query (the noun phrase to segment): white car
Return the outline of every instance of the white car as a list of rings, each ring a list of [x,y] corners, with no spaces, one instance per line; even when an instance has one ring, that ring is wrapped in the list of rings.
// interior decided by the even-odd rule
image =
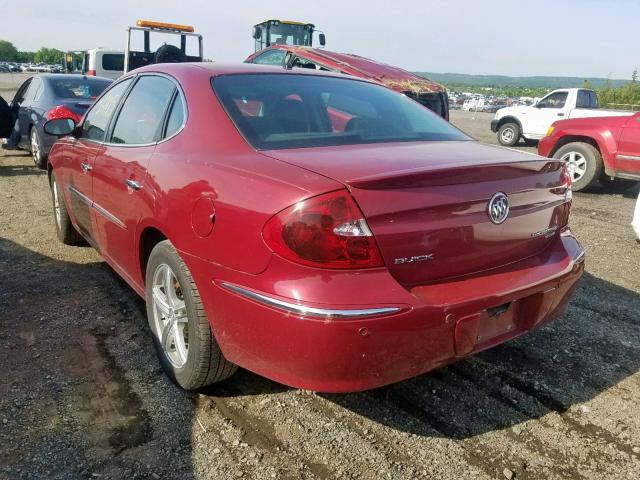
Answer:
[[[514,146],[522,137],[526,140],[539,140],[544,136],[551,125],[556,121],[571,118],[614,116],[627,116],[633,113],[628,111],[603,110],[598,108],[598,101],[596,92],[592,90],[579,88],[561,89],[553,91],[531,106],[516,106],[504,108],[497,111],[491,123],[491,130],[496,133],[500,144],[506,146]]]

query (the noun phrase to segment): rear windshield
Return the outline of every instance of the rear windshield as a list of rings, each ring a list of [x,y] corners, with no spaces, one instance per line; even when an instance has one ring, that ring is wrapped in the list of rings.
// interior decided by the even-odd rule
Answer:
[[[258,149],[282,149],[341,145],[399,142],[470,140],[466,135],[426,108],[409,98],[380,86],[360,81],[319,76],[288,74],[234,74],[214,77],[212,81],[213,87],[229,115],[248,142]]]
[[[66,99],[83,99],[92,100],[98,97],[111,83],[109,80],[95,79],[91,79],[78,75],[77,78],[54,78],[50,80],[50,84],[54,92],[55,97]]]

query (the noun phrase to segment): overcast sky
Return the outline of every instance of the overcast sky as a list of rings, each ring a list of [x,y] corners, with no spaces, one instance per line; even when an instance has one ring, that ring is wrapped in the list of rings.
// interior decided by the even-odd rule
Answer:
[[[294,1],[250,0],[197,2],[189,0],[83,0],[0,0],[0,38],[13,42],[19,50],[35,50],[43,45],[64,50],[81,50],[102,46],[124,49],[125,26],[133,25],[138,18],[193,25],[204,37],[205,56],[221,62],[243,61],[252,50],[251,25],[267,18],[289,19],[313,23],[327,34],[327,49],[358,54],[416,71],[448,72],[477,74],[591,76],[628,79],[635,68],[640,66],[640,48],[638,40],[640,17],[640,0],[539,0],[526,1],[483,0],[397,0]]]

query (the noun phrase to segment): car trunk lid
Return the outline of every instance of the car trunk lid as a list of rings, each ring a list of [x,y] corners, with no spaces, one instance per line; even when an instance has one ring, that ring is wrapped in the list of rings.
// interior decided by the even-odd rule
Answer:
[[[356,146],[272,151],[265,154],[335,179],[348,187],[364,214],[390,272],[403,285],[412,286],[475,273],[513,263],[538,253],[546,247],[559,229],[567,223],[568,211],[561,162],[519,152],[468,142],[421,142],[417,143],[362,145]],[[497,224],[490,219],[488,208],[491,198],[500,191],[508,196],[509,214],[504,222]]]

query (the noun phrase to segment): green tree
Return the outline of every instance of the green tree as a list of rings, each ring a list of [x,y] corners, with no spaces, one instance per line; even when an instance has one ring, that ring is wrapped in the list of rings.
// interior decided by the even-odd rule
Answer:
[[[590,89],[592,88],[591,84],[587,79],[583,80],[583,84],[582,87],[586,89]]]
[[[63,51],[53,48],[41,47],[37,52],[36,50],[34,57],[34,61],[38,63],[42,63],[53,64],[60,63],[64,55]]]
[[[32,63],[34,62],[35,52],[19,51],[18,51],[16,59],[17,62],[26,63]]]
[[[16,48],[10,41],[0,40],[0,61],[16,61],[18,52]]]

